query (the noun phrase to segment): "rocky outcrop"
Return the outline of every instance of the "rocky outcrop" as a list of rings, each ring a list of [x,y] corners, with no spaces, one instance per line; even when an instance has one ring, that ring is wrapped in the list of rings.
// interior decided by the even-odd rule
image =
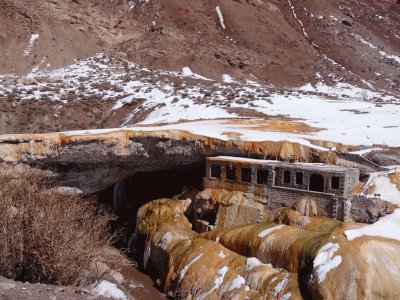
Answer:
[[[212,231],[201,235],[201,237],[213,240],[217,240],[228,249],[245,256],[255,256],[265,263],[270,263],[275,267],[280,267],[292,272],[299,274],[300,287],[304,294],[309,294],[312,298],[335,299],[346,297],[356,299],[367,295],[371,298],[377,298],[384,297],[390,299],[395,299],[398,292],[398,279],[395,274],[400,265],[397,257],[399,253],[398,242],[393,240],[382,241],[376,238],[363,238],[359,240],[347,241],[343,234],[343,226],[337,221],[333,222],[328,219],[321,220],[316,219],[315,223],[311,223],[302,229],[272,224],[260,224],[239,228]],[[376,278],[377,274],[385,273],[388,280],[383,281]],[[381,255],[374,251],[380,244],[385,250]],[[370,283],[376,280],[380,282],[376,285]],[[364,253],[365,255],[354,255],[354,253]],[[374,272],[375,267],[380,271]],[[389,265],[383,261],[390,261]]]
[[[316,216],[320,215],[320,212],[318,211],[318,207],[315,201],[311,199],[309,199],[305,197],[296,202],[293,206],[293,209],[298,212],[303,216],[308,216],[306,217],[312,216]]]
[[[386,215],[395,212],[393,211],[399,207],[397,205],[383,200],[373,198],[369,198],[363,197],[359,198],[355,197],[353,201],[346,203],[348,207],[349,214],[348,219],[350,221],[362,223],[374,223],[380,218]]]
[[[152,275],[157,284],[167,293],[177,298],[184,298],[190,295],[197,299],[214,299],[221,298],[240,299],[247,297],[254,299],[342,299],[377,298],[396,299],[399,292],[399,280],[397,272],[400,267],[400,245],[397,240],[363,236],[349,241],[344,234],[345,229],[361,227],[358,225],[347,225],[339,221],[323,217],[307,217],[307,223],[294,222],[302,216],[288,208],[270,213],[277,223],[271,222],[217,229],[198,235],[190,230],[185,216],[190,200],[183,201],[163,199],[151,202],[141,209],[138,214],[138,230],[146,236],[144,256],[146,260],[146,268]],[[279,224],[280,219],[290,225]],[[161,221],[156,218],[162,215]]]
[[[151,202],[140,209],[138,215],[137,237],[141,235],[146,235],[144,251],[144,269],[149,273],[164,292],[178,299],[185,299],[190,296],[196,299],[242,299],[246,297],[253,299],[301,299],[296,275],[280,269],[275,269],[270,265],[261,263],[257,258],[247,258],[227,249],[217,242],[197,238],[197,234],[188,229],[188,221],[184,214],[188,206],[188,201],[162,199]]]
[[[235,140],[225,141],[197,135],[182,131],[142,131],[120,130],[101,130],[96,133],[87,134],[80,132],[25,135],[4,135],[0,137],[0,161],[8,165],[19,164],[24,164],[40,170],[51,170],[61,185],[79,188],[85,193],[90,193],[102,190],[116,182],[138,172],[147,172],[160,170],[177,169],[195,164],[205,164],[205,157],[223,154],[238,156],[247,156],[251,155],[262,158],[266,156],[277,157],[284,159],[297,159],[306,161],[315,160],[335,159],[333,155],[328,156],[304,145],[284,141],[280,142],[255,142]]]

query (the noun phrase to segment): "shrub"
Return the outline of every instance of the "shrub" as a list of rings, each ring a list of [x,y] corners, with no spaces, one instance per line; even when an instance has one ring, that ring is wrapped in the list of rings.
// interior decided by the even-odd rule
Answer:
[[[0,175],[0,275],[15,280],[53,284],[85,286],[103,278],[112,269],[118,268],[125,264],[125,260],[121,254],[111,246],[113,235],[110,234],[109,223],[113,218],[105,209],[99,207],[94,200],[77,195],[64,196],[60,194],[56,188],[50,186],[39,176],[20,172],[19,174],[3,172]]]

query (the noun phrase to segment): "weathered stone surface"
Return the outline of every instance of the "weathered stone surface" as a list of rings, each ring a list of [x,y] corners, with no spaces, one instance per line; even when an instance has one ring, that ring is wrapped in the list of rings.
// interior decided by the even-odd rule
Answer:
[[[294,204],[293,209],[300,213],[303,216],[317,216],[320,214],[318,210],[318,207],[315,201],[307,198],[308,197],[304,197]]]
[[[140,224],[147,224],[138,228],[146,228],[146,250],[144,254],[147,259],[147,269],[165,292],[177,298],[184,298],[190,296],[201,299],[241,299],[246,296],[252,299],[279,299],[283,297],[314,299],[375,299],[380,298],[395,299],[400,291],[398,272],[400,268],[400,241],[373,237],[363,237],[350,241],[342,234],[347,229],[362,226],[355,224],[351,225],[324,217],[305,217],[289,208],[272,211],[265,215],[276,222],[270,222],[217,229],[198,235],[190,230],[185,219],[184,212],[188,205],[184,202],[164,199],[151,202],[139,213]],[[163,216],[160,222],[149,221],[162,212]],[[154,213],[148,214],[149,209]]]
[[[204,163],[206,157],[222,154],[240,156],[246,156],[251,155],[261,157],[270,156],[285,159],[297,159],[306,161],[317,160],[324,157],[317,151],[300,144],[287,142],[268,142],[224,141],[196,135],[181,131],[145,131],[112,130],[97,134],[87,134],[83,132],[66,134],[61,133],[26,135],[4,135],[0,137],[0,161],[10,164],[21,163],[40,169],[52,170],[58,176],[62,185],[79,188],[85,193],[95,192],[104,189],[119,180],[125,178],[138,172],[164,170],[191,165],[197,163]]]
[[[328,219],[310,218],[315,220],[301,229],[288,226],[279,227],[273,224],[264,224],[250,225],[245,227],[217,230],[202,234],[201,237],[218,241],[227,248],[239,254],[247,256],[255,256],[265,263],[270,263],[275,267],[280,267],[292,272],[299,274],[300,288],[304,294],[317,299],[357,299],[366,297],[371,299],[380,298],[395,299],[399,291],[398,287],[399,279],[397,274],[400,267],[398,256],[400,253],[399,242],[392,240],[382,240],[378,238],[367,237],[352,241],[348,241],[343,235],[344,226],[338,221],[332,221]],[[377,279],[378,274],[384,274],[388,280]],[[380,254],[376,250],[381,246],[383,250]],[[263,230],[269,230],[267,235],[262,235]],[[378,285],[371,283],[379,281]]]
[[[253,299],[278,299],[291,296],[291,299],[301,299],[296,274],[289,273],[283,270],[275,269],[270,265],[261,263],[257,258],[247,258],[227,249],[217,242],[204,239],[198,239],[196,234],[186,227],[187,221],[183,213],[187,204],[183,201],[163,199],[150,202],[141,209],[138,215],[138,233],[147,233],[144,252],[145,269],[165,292],[178,299],[185,299],[190,296],[199,299],[242,299],[246,297]],[[163,215],[160,221],[156,216]]]
[[[363,223],[374,223],[380,218],[388,214],[392,213],[397,207],[397,205],[391,203],[383,200],[371,198],[362,197],[361,199],[355,198],[349,206],[349,220],[356,222]]]

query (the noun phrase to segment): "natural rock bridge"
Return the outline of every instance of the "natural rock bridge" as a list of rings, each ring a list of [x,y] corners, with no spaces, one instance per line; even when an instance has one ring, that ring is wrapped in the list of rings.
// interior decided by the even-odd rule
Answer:
[[[79,188],[85,193],[93,193],[104,189],[116,182],[139,172],[151,172],[163,170],[174,170],[195,165],[204,165],[206,156],[227,155],[260,158],[278,158],[288,160],[335,162],[337,158],[335,152],[321,152],[301,144],[284,141],[276,142],[256,142],[236,140],[225,141],[175,130],[161,131],[100,130],[89,133],[81,132],[37,134],[4,135],[0,137],[0,159],[3,165],[23,165],[43,171],[50,171],[50,175],[56,176],[56,180],[63,186]]]

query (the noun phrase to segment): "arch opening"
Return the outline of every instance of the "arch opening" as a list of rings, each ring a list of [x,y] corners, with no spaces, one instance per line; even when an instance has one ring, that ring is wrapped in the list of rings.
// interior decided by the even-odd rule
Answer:
[[[119,242],[121,247],[126,247],[127,241],[135,230],[136,224],[136,216],[139,208],[150,201],[162,198],[171,198],[176,195],[183,197],[187,197],[194,193],[194,196],[201,189],[203,176],[205,176],[205,164],[195,164],[182,167],[165,170],[161,170],[150,172],[139,172],[131,176],[119,181],[102,191],[95,194],[97,198],[100,202],[105,204],[112,209],[118,218],[112,226],[117,229],[122,228],[124,232],[123,236]]]
[[[310,178],[309,186],[309,190],[312,191],[320,192],[324,192],[324,178],[322,175],[318,174],[312,174]]]

